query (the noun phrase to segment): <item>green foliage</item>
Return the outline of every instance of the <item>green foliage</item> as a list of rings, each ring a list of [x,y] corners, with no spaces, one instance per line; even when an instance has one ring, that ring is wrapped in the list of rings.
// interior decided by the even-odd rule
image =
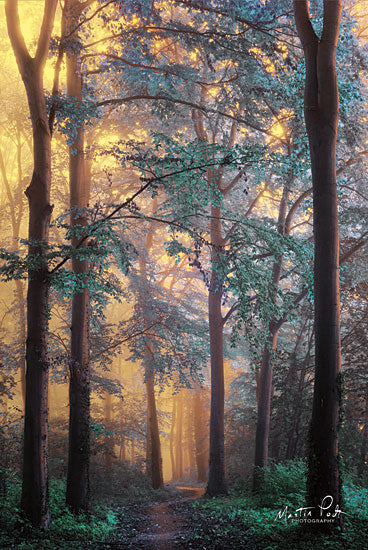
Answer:
[[[21,488],[19,479],[14,475],[8,478],[7,494],[0,510],[0,524],[1,528],[0,547],[5,548],[15,544],[17,549],[31,550],[60,548],[61,549],[79,549],[82,544],[84,548],[95,548],[95,543],[105,541],[117,527],[117,517],[115,512],[105,507],[96,506],[92,514],[85,514],[73,515],[70,510],[65,507],[65,481],[59,479],[50,481],[50,507],[52,522],[50,529],[45,533],[31,528],[23,518],[19,506]]]
[[[177,543],[179,548],[185,548],[215,550],[225,549],[264,550],[295,550],[331,548],[339,550],[365,548],[368,543],[368,521],[367,490],[359,486],[350,484],[345,487],[346,513],[346,531],[327,534],[326,535],[277,518],[279,510],[289,506],[292,510],[304,505],[305,465],[303,461],[295,461],[280,465],[276,465],[265,469],[265,480],[261,494],[254,494],[246,488],[234,490],[228,497],[203,499],[194,503],[189,521],[196,526],[195,532],[179,538]]]

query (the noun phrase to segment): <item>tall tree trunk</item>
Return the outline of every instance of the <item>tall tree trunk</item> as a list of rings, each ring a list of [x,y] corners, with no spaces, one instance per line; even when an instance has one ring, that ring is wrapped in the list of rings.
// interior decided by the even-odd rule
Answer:
[[[187,395],[186,404],[186,416],[185,414],[186,422],[185,421],[186,429],[187,455],[188,460],[189,476],[191,480],[194,476],[195,466],[195,460],[194,437],[194,428],[192,419],[193,417],[193,409],[192,405],[193,403],[193,399],[192,395],[189,395],[189,391],[185,389],[186,397]]]
[[[177,426],[176,431],[175,446],[176,456],[176,464],[177,476],[178,480],[183,480],[183,390],[180,391],[177,397],[177,415],[176,424]]]
[[[105,392],[104,408],[105,418],[105,424],[108,432],[111,432],[112,412],[112,401],[110,392]],[[114,455],[114,443],[113,436],[106,435],[106,441],[105,464],[106,468],[110,468],[112,464]]]
[[[324,0],[324,18],[321,40],[317,37],[311,23],[308,8],[308,1],[293,1],[297,29],[304,50],[306,66],[305,102],[305,119],[310,149],[313,189],[315,256],[314,275],[315,339],[315,376],[313,406],[309,440],[309,454],[307,484],[307,506],[313,507],[315,517],[319,516],[319,504],[329,494],[333,499],[333,507],[341,504],[341,485],[339,467],[338,443],[341,399],[340,314],[339,291],[339,246],[336,171],[336,146],[338,119],[338,89],[335,63],[341,13],[341,1]],[[338,514],[333,525],[342,523]],[[332,525],[326,523],[319,526],[328,528]]]
[[[208,464],[207,457],[208,459],[207,444],[207,432],[205,422],[205,410],[203,402],[203,390],[199,387],[197,387],[193,395],[193,418],[194,428],[195,450],[195,454],[197,470],[197,480],[199,483],[203,483],[207,481],[207,477],[206,472]]]
[[[161,447],[154,385],[155,372],[151,368],[151,359],[153,355],[152,347],[148,341],[146,348],[146,363],[145,382],[147,401],[147,419],[146,462],[147,473],[151,477],[152,487],[156,489],[163,486],[163,479],[162,462]],[[139,259],[140,270],[142,278],[147,279],[147,272],[146,263],[142,254]],[[153,243],[153,232],[151,229],[146,236],[146,249],[149,253]],[[144,294],[142,291],[139,297],[142,304],[142,310],[145,311],[144,300]],[[147,320],[145,319],[145,325]]]
[[[89,269],[88,261],[79,259],[76,254],[72,259],[72,271],[78,278],[79,284],[72,298],[71,345],[69,397],[69,446],[66,503],[76,512],[89,509],[90,404],[89,338],[89,291],[83,284],[87,277]],[[89,198],[86,187],[84,149],[84,134],[82,124],[76,129],[76,137],[69,149],[69,180],[70,194],[71,224],[76,230],[78,234],[72,238],[72,246],[76,246],[81,236],[81,228],[87,224],[86,216],[82,209],[87,207]],[[80,54],[74,48],[66,55],[67,81],[67,93],[78,101],[82,102],[82,83]],[[67,32],[71,32],[76,26],[84,7],[78,0],[69,0],[64,10]]]
[[[222,296],[222,281],[216,270],[220,258],[223,242],[221,224],[221,210],[212,206],[210,227],[211,241],[213,247],[212,264],[208,302],[211,369],[211,396],[210,419],[210,442],[209,473],[206,494],[211,496],[227,494],[227,489],[225,477],[224,419],[224,372],[223,349],[223,329],[224,323],[221,310]]]
[[[147,442],[150,452],[148,458],[148,469],[151,479],[153,488],[156,489],[161,488],[163,485],[162,460],[158,421],[155,396],[154,387],[153,374],[148,374],[146,381],[147,407],[148,412],[147,425],[147,431],[149,439]]]
[[[34,161],[32,180],[26,192],[29,204],[29,255],[39,259],[39,268],[29,269],[27,298],[26,387],[23,459],[23,476],[21,506],[26,516],[35,527],[48,528],[50,520],[48,490],[47,448],[48,440],[48,375],[49,371],[48,350],[48,271],[44,245],[48,242],[50,220],[52,209],[50,202],[51,170],[51,137],[49,129],[43,85],[43,75],[56,10],[57,0],[50,0],[44,3],[44,14],[35,56],[31,57],[27,49],[20,27],[17,0],[7,0],[5,4],[8,32],[22,79],[26,90],[32,125]]]
[[[173,395],[172,400],[172,415],[170,433],[170,455],[172,471],[172,480],[176,481],[177,479],[177,475],[175,458],[174,447],[174,442],[176,422],[176,416],[177,402],[176,395]]]
[[[258,491],[263,481],[263,468],[267,465],[270,423],[273,372],[272,369],[272,355],[276,350],[279,331],[279,325],[276,319],[272,319],[269,324],[268,331],[268,339],[263,351],[260,371],[257,378],[257,406],[257,420],[255,446],[254,473],[253,478],[253,490]],[[278,231],[282,236],[285,232],[285,222],[290,182],[284,186],[279,209],[278,220]],[[282,255],[273,264],[269,294],[270,301],[275,301],[276,286],[279,284],[282,270]]]

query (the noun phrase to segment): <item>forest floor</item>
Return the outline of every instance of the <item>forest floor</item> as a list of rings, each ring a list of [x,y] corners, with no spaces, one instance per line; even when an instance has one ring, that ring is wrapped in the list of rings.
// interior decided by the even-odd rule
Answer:
[[[114,540],[104,544],[99,548],[109,548],[115,550],[174,550],[189,531],[191,527],[188,523],[187,513],[193,500],[200,499],[206,489],[199,487],[177,486],[178,495],[173,499],[162,502],[157,502],[141,505],[134,505],[131,510],[117,510],[122,520],[120,528],[114,534]],[[131,529],[127,531],[127,522],[130,511],[135,522],[131,524]]]

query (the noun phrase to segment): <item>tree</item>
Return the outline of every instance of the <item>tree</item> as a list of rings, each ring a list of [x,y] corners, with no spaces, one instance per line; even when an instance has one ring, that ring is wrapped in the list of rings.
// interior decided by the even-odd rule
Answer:
[[[5,4],[8,33],[26,91],[32,124],[34,160],[32,180],[26,191],[29,204],[29,255],[36,260],[34,266],[29,268],[27,300],[26,387],[23,464],[23,480],[21,505],[25,514],[35,527],[47,528],[50,522],[48,496],[47,452],[48,405],[48,374],[49,368],[47,348],[48,336],[48,288],[47,265],[45,257],[52,207],[50,203],[51,168],[51,136],[49,128],[43,84],[43,76],[57,4],[57,0],[49,0],[44,3],[44,14],[35,56],[31,57],[21,32],[17,0],[7,0]]]
[[[87,283],[89,268],[88,261],[83,256],[87,240],[72,257],[72,270],[77,279],[77,284],[72,297],[71,342],[69,400],[69,445],[66,502],[74,511],[89,510],[89,473],[90,391],[89,352],[89,291]],[[76,247],[83,234],[83,228],[87,223],[85,210],[89,200],[89,183],[86,177],[84,150],[84,133],[83,122],[78,119],[78,109],[81,110],[83,85],[81,69],[80,46],[76,30],[80,17],[88,3],[77,0],[70,0],[65,3],[63,12],[66,34],[69,38],[69,46],[66,57],[67,79],[67,94],[77,113],[73,136],[69,144],[69,175],[72,239],[72,246]]]
[[[327,494],[333,497],[334,506],[341,504],[341,485],[339,465],[338,443],[341,401],[340,315],[339,292],[339,245],[336,174],[336,148],[338,117],[338,89],[335,63],[341,13],[341,1],[324,0],[323,32],[320,40],[314,30],[309,13],[307,0],[294,0],[295,23],[305,54],[306,74],[304,104],[305,120],[310,149],[313,189],[314,235],[315,248],[314,277],[315,353],[315,375],[312,417],[310,431],[307,488],[307,505],[313,507],[314,514],[320,513],[318,507]],[[338,515],[333,525],[340,523]]]

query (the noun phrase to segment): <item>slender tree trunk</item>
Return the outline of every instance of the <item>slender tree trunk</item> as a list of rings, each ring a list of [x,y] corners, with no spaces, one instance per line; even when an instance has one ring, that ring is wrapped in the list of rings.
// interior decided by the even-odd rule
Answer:
[[[262,469],[267,465],[270,424],[273,373],[272,368],[272,354],[276,351],[279,331],[279,325],[276,319],[272,319],[269,324],[268,331],[268,340],[263,351],[261,366],[258,376],[257,383],[258,393],[257,406],[257,421],[255,445],[254,473],[253,478],[253,490],[258,491],[263,481],[263,473]],[[290,182],[284,187],[279,209],[278,220],[278,231],[282,236],[285,232],[285,222]],[[269,296],[270,300],[275,300],[275,288],[279,283],[282,270],[282,255],[279,259],[275,260],[272,270]]]
[[[112,401],[110,393],[106,392],[105,395],[104,409],[105,415],[105,424],[108,431],[111,432],[112,412]],[[112,464],[114,455],[114,443],[113,436],[106,436],[106,443],[105,464],[106,468],[110,468]]]
[[[178,480],[183,480],[183,390],[181,390],[177,397],[177,415],[176,426],[177,424],[176,433],[175,447],[176,453],[176,462],[177,476]]]
[[[43,74],[56,10],[57,0],[50,0],[44,4],[44,15],[34,59],[30,56],[21,33],[17,0],[6,0],[6,14],[9,37],[14,51],[19,70],[25,86],[32,124],[34,161],[32,180],[26,192],[29,204],[29,255],[39,259],[39,267],[29,270],[27,300],[26,387],[23,460],[23,476],[21,506],[26,516],[34,526],[47,529],[50,521],[48,491],[47,448],[48,440],[48,374],[49,370],[48,351],[48,271],[44,245],[48,243],[49,226],[52,209],[50,202],[51,170],[51,137],[49,129],[43,85]]]
[[[341,389],[339,274],[339,246],[336,171],[336,145],[338,118],[338,89],[335,63],[341,13],[341,1],[324,0],[324,19],[321,40],[315,34],[310,19],[307,1],[294,1],[295,20],[298,32],[304,50],[306,65],[305,104],[305,118],[310,148],[313,188],[314,228],[315,250],[314,279],[315,331],[315,375],[312,417],[309,440],[309,455],[307,485],[307,506],[313,507],[315,517],[319,516],[319,504],[329,494],[333,499],[333,509],[337,505],[341,506],[341,486],[339,466],[338,440],[340,419]],[[323,529],[342,523],[341,517],[336,516],[334,524],[320,524]]]
[[[170,432],[170,455],[172,470],[172,480],[176,481],[177,479],[177,475],[175,458],[174,447],[174,442],[176,422],[176,412],[177,404],[176,395],[173,395],[172,400],[172,416]]]
[[[186,433],[188,464],[189,470],[189,474],[190,478],[193,478],[195,469],[195,460],[194,437],[193,428],[194,428],[192,419],[193,417],[193,409],[192,407],[193,399],[192,395],[189,395],[189,391],[186,389],[186,397],[187,395],[186,404]]]
[[[146,382],[147,406],[148,406],[147,431],[149,435],[149,440],[147,443],[150,449],[148,467],[149,472],[152,482],[152,487],[155,489],[161,488],[163,485],[162,460],[158,421],[155,396],[154,387],[153,375],[148,375]]]
[[[72,298],[71,345],[69,399],[69,447],[66,504],[75,511],[88,510],[89,506],[90,406],[89,336],[89,291],[83,284],[88,275],[89,268],[87,260],[81,260],[76,256],[72,256],[72,269],[80,283]],[[76,246],[81,236],[81,228],[87,224],[85,213],[79,209],[86,208],[89,199],[86,188],[84,149],[84,134],[82,125],[76,129],[76,138],[69,148],[69,181],[70,191],[71,225],[75,228],[77,233],[72,240],[72,245]],[[67,82],[67,93],[78,101],[82,102],[82,83],[80,55],[74,48],[66,54]],[[77,0],[69,0],[65,8],[66,26],[67,32],[71,32],[75,27],[83,10],[82,4]]]
[[[205,422],[205,412],[202,395],[203,391],[199,386],[195,391],[193,398],[193,416],[194,428],[195,450],[195,454],[197,470],[197,480],[199,483],[203,483],[207,481],[207,477],[206,472],[208,463],[207,458],[207,436]]]
[[[26,319],[24,307],[23,283],[17,279],[16,284],[16,291],[17,301],[19,316],[19,356],[20,354],[19,364],[21,388],[23,403],[25,406],[26,384],[26,358],[25,354],[26,346],[26,336],[27,332],[26,325]]]

